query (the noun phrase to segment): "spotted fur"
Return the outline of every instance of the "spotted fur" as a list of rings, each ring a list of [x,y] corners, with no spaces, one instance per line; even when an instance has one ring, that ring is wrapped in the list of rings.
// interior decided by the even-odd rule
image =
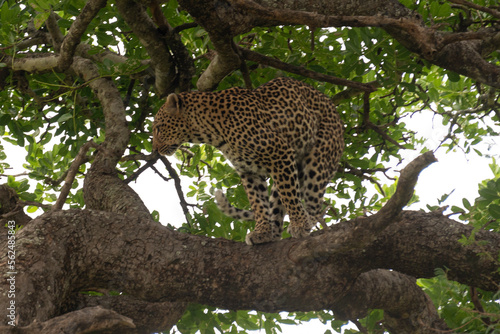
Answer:
[[[169,95],[166,102],[158,112],[153,125],[153,148],[161,154],[172,155],[180,145],[187,142],[211,144],[219,149],[231,162],[240,176],[251,204],[253,215],[231,207],[221,192],[215,195],[226,213],[256,220],[255,230],[247,235],[246,241],[249,245],[279,240],[283,230],[283,219],[286,212],[290,218],[289,233],[295,238],[307,236],[313,227],[322,217],[323,196],[327,185],[333,177],[344,148],[343,125],[333,103],[326,95],[299,81],[288,78],[277,78],[253,90],[233,88],[218,92],[192,92]],[[269,196],[266,179],[269,175],[274,180]]]

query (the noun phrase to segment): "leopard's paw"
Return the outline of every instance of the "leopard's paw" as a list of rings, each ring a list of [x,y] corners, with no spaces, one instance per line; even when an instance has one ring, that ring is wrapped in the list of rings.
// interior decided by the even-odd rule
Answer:
[[[288,233],[294,238],[301,238],[305,237],[309,235],[314,224],[310,222],[302,223],[290,222],[289,226],[288,227]]]
[[[280,237],[277,237],[271,233],[267,232],[264,233],[256,231],[255,231],[248,233],[245,239],[246,243],[249,245],[253,245],[271,242],[275,241],[280,240]]]

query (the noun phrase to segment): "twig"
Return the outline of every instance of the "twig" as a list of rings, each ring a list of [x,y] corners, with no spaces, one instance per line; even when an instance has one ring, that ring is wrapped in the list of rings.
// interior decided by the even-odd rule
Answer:
[[[28,206],[35,206],[40,207],[46,209],[51,209],[52,205],[45,204],[33,201],[26,201],[18,200],[15,207],[10,211],[2,215],[0,215],[0,219],[8,219],[8,218],[16,216],[18,213],[22,211],[23,207]]]
[[[39,202],[33,201],[27,201],[19,200],[18,203],[19,204],[24,207],[25,206],[33,206],[40,207],[46,209],[50,209],[54,206],[48,204],[44,204]]]
[[[153,155],[149,155],[153,158],[147,160],[146,164],[145,165],[141,167],[136,171],[129,177],[124,181],[127,184],[133,181],[139,177],[139,175],[147,169],[153,166],[159,158],[159,156],[155,154],[151,154]]]
[[[178,149],[181,151],[185,153],[191,157],[193,157],[195,154],[193,152],[188,149],[190,148],[186,146],[182,146]],[[209,169],[213,167],[207,162],[201,159],[199,161],[205,164]]]
[[[448,0],[449,2],[457,4],[466,6],[470,8],[485,12],[497,18],[500,18],[500,12],[496,10],[478,5],[465,0]]]
[[[485,310],[480,301],[477,289],[474,287],[470,287],[471,300],[474,306],[479,313],[480,314],[486,314]],[[491,320],[487,317],[481,317],[481,320],[485,325],[490,326],[491,324]]]
[[[363,122],[362,127],[373,130],[374,131],[380,135],[384,140],[388,141],[394,145],[401,149],[404,149],[404,147],[382,130],[382,126],[377,125],[371,122],[369,118],[370,109],[369,106],[369,93],[365,93],[364,95],[363,114]]]
[[[341,165],[344,173],[353,175],[358,177],[363,180],[367,180],[372,183],[376,185],[383,196],[385,197],[385,193],[381,184],[371,176],[366,175],[364,175],[368,173],[383,172],[385,176],[389,179],[394,180],[394,178],[388,177],[386,173],[390,168],[382,168],[368,169],[364,169],[356,168],[345,163]]]
[[[318,81],[327,82],[337,85],[350,87],[356,89],[366,92],[372,92],[376,89],[370,85],[345,79],[323,74],[297,66],[292,65],[270,57],[257,53],[246,48],[238,47],[238,50],[245,59],[269,66],[286,71],[287,72],[297,74],[314,79]]]
[[[26,172],[24,172],[22,173],[12,175],[4,174],[0,174],[0,177],[7,177],[11,176],[13,177],[26,176],[30,174]]]
[[[344,100],[350,99],[355,96],[359,95],[359,94],[364,92],[364,91],[358,88],[351,87],[349,88],[344,90],[334,95],[331,99],[335,104],[337,104]],[[377,81],[373,81],[363,84],[372,87],[373,91],[374,91],[379,87],[381,86],[381,83]]]
[[[162,156],[160,158],[161,162],[162,161],[170,175],[174,181],[174,183],[179,199],[181,207],[186,218],[186,221],[189,226],[190,224],[190,216],[188,208],[189,204],[186,202],[182,189],[180,178],[179,176],[166,157]]]
[[[86,160],[86,155],[87,151],[91,148],[96,148],[99,146],[91,140],[85,144],[81,147],[79,152],[72,163],[68,171],[68,173],[65,179],[65,183],[62,188],[59,196],[56,202],[52,208],[53,211],[57,210],[61,210],[65,202],[73,183],[74,179],[79,168]]]
[[[250,73],[247,65],[245,60],[240,51],[238,46],[233,41],[232,44],[233,48],[236,53],[240,58],[240,62],[241,62],[240,66],[240,70],[242,74],[245,83],[245,87],[248,89],[252,89],[253,88],[252,81],[250,77]]]

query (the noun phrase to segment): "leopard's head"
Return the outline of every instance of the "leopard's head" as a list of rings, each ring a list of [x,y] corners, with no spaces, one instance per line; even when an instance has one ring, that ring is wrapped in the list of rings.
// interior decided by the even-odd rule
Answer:
[[[153,151],[157,151],[162,155],[172,155],[183,143],[187,142],[187,133],[186,122],[183,113],[182,101],[177,94],[170,94],[167,98],[164,104],[156,114],[153,124]]]

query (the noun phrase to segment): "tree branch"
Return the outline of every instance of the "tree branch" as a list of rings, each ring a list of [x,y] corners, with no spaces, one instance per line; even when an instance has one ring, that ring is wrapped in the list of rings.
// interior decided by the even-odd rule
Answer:
[[[138,333],[151,333],[160,330],[166,332],[177,323],[184,313],[188,303],[156,302],[149,302],[137,299],[131,296],[124,295],[118,296],[92,296],[80,295],[78,298],[78,308],[100,306],[113,311],[128,318],[132,319]],[[123,331],[119,333],[127,333]]]
[[[51,10],[50,14],[45,23],[45,27],[46,26],[52,40],[52,43],[56,51],[60,52],[61,44],[63,43],[64,37],[57,23],[57,15]],[[68,66],[71,65],[70,63]]]
[[[182,209],[186,219],[186,223],[190,224],[191,220],[191,216],[190,216],[188,208],[189,204],[186,202],[182,188],[181,182],[179,176],[168,160],[165,156],[160,156],[160,160],[162,161],[170,175],[174,180],[174,182],[176,190],[180,203]],[[159,153],[154,153],[157,154]]]
[[[16,326],[16,333],[24,334],[37,333],[45,333],[49,334],[62,333],[111,333],[128,333],[128,330],[135,327],[131,319],[116,313],[116,312],[98,306],[96,307],[91,307],[71,312],[65,314],[51,319],[41,323],[34,322],[28,326],[20,327]]]
[[[364,317],[370,309],[384,309],[384,326],[392,333],[435,334],[437,330],[448,330],[446,323],[440,319],[431,300],[417,285],[414,278],[397,272],[379,269],[366,272],[359,276],[349,291],[338,303],[337,307],[343,310],[335,314],[342,319],[349,320]]]
[[[353,81],[328,75],[327,75],[310,70],[301,67],[288,64],[276,59],[262,55],[258,53],[245,48],[239,47],[239,51],[245,59],[286,71],[292,73],[301,75],[305,77],[311,78],[321,82],[328,82],[336,85],[345,86],[367,92],[373,92],[375,89],[371,85]]]
[[[160,96],[165,96],[174,91],[176,74],[175,65],[169,50],[164,40],[142,5],[132,0],[121,0],[116,3],[117,8],[127,24],[133,31],[147,51],[152,61],[152,64],[155,71],[155,85],[157,92]]]
[[[243,12],[247,12],[254,17],[254,24],[264,26],[281,24],[296,25],[308,25],[314,27],[339,27],[343,26],[360,27],[379,27],[384,29],[409,50],[418,54],[425,59],[441,67],[469,77],[482,83],[495,87],[500,87],[500,67],[486,61],[481,55],[484,44],[498,35],[494,30],[480,36],[487,41],[471,40],[462,40],[479,36],[474,34],[462,34],[456,35],[438,31],[433,28],[426,27],[417,13],[411,11],[397,3],[394,8],[380,15],[369,13],[361,6],[355,9],[350,9],[349,16],[331,15],[343,11],[330,4],[323,9],[319,15],[312,6],[295,10],[288,8],[295,8],[295,4],[284,1],[279,4],[273,3],[273,7],[267,7],[250,0],[230,0],[230,3]],[[392,1],[383,1],[387,5]],[[470,66],[463,66],[463,64],[470,64]],[[377,1],[370,1],[371,4]]]
[[[448,0],[449,2],[461,5],[481,11],[482,11],[491,15],[497,18],[500,18],[500,12],[494,9],[478,5],[465,0]]]
[[[80,166],[86,162],[86,155],[87,151],[91,148],[96,148],[99,146],[92,141],[89,141],[81,147],[79,152],[72,163],[69,169],[65,179],[65,183],[61,190],[60,194],[55,204],[53,205],[52,210],[61,210],[65,202],[73,183],[75,177],[78,170]]]
[[[415,23],[415,21],[410,19],[394,18],[383,16],[359,16],[355,15],[349,16],[335,16],[326,14],[320,14],[316,12],[311,12],[282,8],[276,9],[269,7],[265,7],[251,0],[230,0],[228,1],[237,7],[253,15],[258,17],[262,20],[267,20],[269,25],[271,21],[275,24],[306,25],[318,28],[323,27],[340,27],[344,26],[361,27],[365,27],[369,26],[376,27],[382,27],[388,25],[402,25],[402,22],[407,21]]]
[[[106,170],[106,173],[114,173],[114,169],[117,163],[122,156],[128,144],[130,134],[125,117],[125,109],[119,92],[113,82],[110,78],[104,78],[100,76],[97,66],[89,60],[78,57],[75,57],[71,70],[86,82],[93,89],[102,105],[105,118],[106,134],[106,138],[97,153],[93,166],[97,163],[102,165],[100,167]]]
[[[345,306],[341,301],[358,288],[355,283],[360,275],[371,270],[385,267],[413,276],[432,277],[435,269],[446,266],[452,279],[490,291],[497,291],[500,274],[495,256],[487,257],[480,254],[497,254],[500,250],[500,234],[479,230],[475,235],[477,244],[463,246],[457,241],[463,235],[469,235],[473,228],[433,213],[407,212],[390,223],[390,227],[377,236],[376,241],[364,247],[348,246],[356,245],[359,234],[352,232],[361,229],[372,233],[357,221],[339,223],[330,230],[302,239],[294,239],[253,247],[227,240],[206,238],[175,232],[148,219],[142,219],[131,213],[123,215],[99,211],[70,210],[50,212],[39,217],[17,234],[18,256],[16,260],[17,280],[23,283],[15,293],[21,327],[35,321],[44,322],[58,312],[58,305],[71,305],[75,292],[87,288],[100,288],[123,292],[130,296],[149,302],[168,301],[196,302],[228,309],[254,309],[268,312],[331,309],[336,313],[341,313]],[[370,305],[389,305],[386,298],[396,298],[365,288]],[[414,301],[397,304],[397,312],[388,308],[394,315],[414,312]],[[0,263],[6,264],[6,242],[0,252]],[[8,298],[0,295],[0,307],[7,308]],[[44,300],[46,307],[40,308],[31,300]],[[352,314],[355,303],[345,311]],[[4,279],[0,284],[5,291],[7,283]]]
[[[61,45],[60,54],[57,65],[58,71],[62,72],[68,69],[73,62],[73,58],[76,50],[76,46],[80,43],[82,35],[83,35],[87,27],[100,10],[106,6],[107,0],[89,0],[84,7],[71,26]]]
[[[390,221],[394,219],[408,203],[413,195],[415,186],[417,182],[418,177],[422,170],[429,166],[431,164],[437,161],[437,160],[431,150],[418,157],[407,165],[401,172],[396,189],[395,193],[389,200],[384,207],[383,207],[373,216],[374,220],[369,229],[375,232],[380,231],[386,227]]]

